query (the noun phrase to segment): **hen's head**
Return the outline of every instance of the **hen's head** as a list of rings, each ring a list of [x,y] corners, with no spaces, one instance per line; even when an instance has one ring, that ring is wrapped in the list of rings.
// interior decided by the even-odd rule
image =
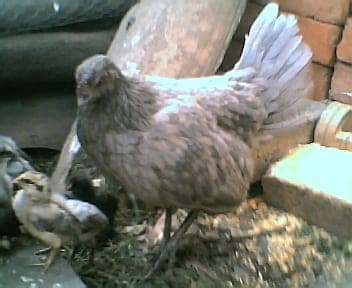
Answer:
[[[84,61],[77,67],[75,75],[76,83],[76,92],[78,104],[79,107],[88,103],[93,100],[110,93],[115,89],[119,79],[123,79],[123,76],[119,70],[116,66],[107,56],[103,55],[96,55],[89,58]]]

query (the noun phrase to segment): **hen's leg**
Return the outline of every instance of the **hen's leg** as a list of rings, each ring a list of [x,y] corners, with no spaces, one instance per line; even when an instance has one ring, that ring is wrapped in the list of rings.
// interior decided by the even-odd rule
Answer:
[[[171,268],[174,262],[176,252],[178,243],[181,238],[186,232],[189,228],[198,215],[199,211],[194,211],[192,210],[187,216],[186,218],[171,238],[166,244],[166,246],[161,252],[159,257],[151,269],[144,278],[146,280],[151,277],[156,270],[160,268],[161,265],[168,256],[169,258],[169,268]]]
[[[172,210],[171,208],[167,208],[166,210],[164,226],[163,232],[163,236],[161,244],[161,249],[165,249],[167,244],[170,239],[171,229],[172,214]]]

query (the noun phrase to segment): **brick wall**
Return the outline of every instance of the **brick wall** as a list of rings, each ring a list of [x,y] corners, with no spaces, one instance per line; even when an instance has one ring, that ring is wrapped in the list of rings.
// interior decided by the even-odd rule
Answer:
[[[314,90],[310,96],[311,99],[318,100],[329,98],[352,104],[352,13],[349,13],[352,6],[352,0],[274,0],[280,4],[280,9],[285,12],[293,13],[297,16],[299,25],[304,39],[311,48],[313,53],[311,69],[314,83]],[[222,70],[226,71],[232,67],[234,63],[238,60],[242,49],[245,35],[249,30],[250,26],[264,5],[272,1],[264,0],[250,0],[247,6],[245,13],[228,49],[221,67]]]

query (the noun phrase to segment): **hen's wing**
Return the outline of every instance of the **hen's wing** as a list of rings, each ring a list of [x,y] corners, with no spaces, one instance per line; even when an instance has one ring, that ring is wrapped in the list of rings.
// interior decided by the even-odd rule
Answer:
[[[262,123],[267,116],[264,104],[259,98],[259,94],[264,90],[265,84],[259,78],[255,78],[256,73],[254,69],[248,68],[249,69],[240,70],[221,76],[214,76],[205,78],[194,79],[172,80],[161,79],[156,85],[156,89],[160,92],[161,98],[163,108],[155,115],[156,121],[168,121],[167,113],[178,113],[185,108],[192,107],[196,109],[203,109],[209,112],[216,117],[218,126],[233,133],[237,133],[240,137],[248,143],[250,143],[254,132],[260,128]],[[171,98],[165,98],[164,93]],[[170,90],[163,89],[168,86]]]
[[[255,133],[264,125],[264,129],[280,126],[280,122],[298,113],[292,106],[299,108],[298,101],[305,97],[312,85],[308,72],[308,66],[311,56],[311,52],[307,45],[302,41],[302,37],[297,35],[299,31],[295,16],[279,15],[278,4],[272,3],[266,6],[253,24],[246,39],[241,58],[232,70],[223,75],[192,79],[183,79],[177,80],[151,76],[144,76],[144,80],[159,91],[159,102],[164,108],[163,114],[172,106],[177,106],[174,98],[187,97],[186,95],[192,95],[200,106],[216,115],[220,126],[224,128],[229,128],[240,135],[246,142],[250,142],[251,136]]]

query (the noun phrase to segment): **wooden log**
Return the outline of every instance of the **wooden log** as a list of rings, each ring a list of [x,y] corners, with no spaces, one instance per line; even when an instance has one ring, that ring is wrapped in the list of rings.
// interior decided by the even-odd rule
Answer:
[[[170,0],[157,1],[151,0],[144,0],[132,8],[125,16],[121,23],[107,54],[121,70],[137,69],[143,74],[163,76],[176,78],[195,77],[214,74],[219,66],[246,6],[247,0],[208,0],[198,1],[180,0],[176,1]]]
[[[352,106],[334,101],[328,105],[326,110],[322,114],[315,130],[314,137],[315,142],[319,143],[326,146],[339,148],[337,149],[352,151]]]

